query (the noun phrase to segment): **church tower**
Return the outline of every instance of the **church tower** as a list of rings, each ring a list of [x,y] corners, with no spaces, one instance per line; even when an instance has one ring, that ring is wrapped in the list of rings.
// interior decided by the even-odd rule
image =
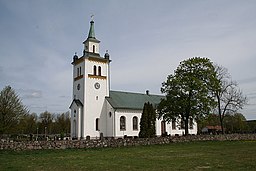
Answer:
[[[102,58],[100,55],[100,42],[95,36],[94,23],[93,18],[90,22],[90,27],[87,39],[83,42],[84,46],[83,55],[79,57],[75,54],[72,61],[73,69],[73,100],[70,107],[71,111],[71,137],[73,138],[82,139],[88,136],[95,138],[100,136],[100,132],[104,134],[105,126],[104,117],[105,109],[105,97],[109,95],[109,65],[110,61],[108,52]]]

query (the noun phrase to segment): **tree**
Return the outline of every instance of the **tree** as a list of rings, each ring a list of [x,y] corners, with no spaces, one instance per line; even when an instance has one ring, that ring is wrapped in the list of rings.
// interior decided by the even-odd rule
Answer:
[[[63,133],[68,134],[70,131],[70,113],[68,112],[60,114],[59,115],[58,113],[55,124],[56,128],[56,133],[61,133],[65,134]]]
[[[37,133],[37,114],[35,113],[31,113],[33,114],[26,114],[23,116],[21,118],[17,126],[18,131],[19,130],[22,130],[22,133],[29,134]]]
[[[53,124],[53,119],[54,117],[50,112],[46,111],[42,113],[41,113],[39,117],[40,119],[40,132],[46,134],[51,134],[51,132]]]
[[[243,133],[247,131],[247,129],[246,118],[240,113],[236,113],[231,115],[227,114],[225,117],[223,121],[223,123],[227,132],[230,133]]]
[[[173,75],[172,74],[167,77],[167,81],[162,83],[161,92],[166,94],[166,98],[162,99],[158,107],[159,114],[159,118],[163,118],[164,120],[169,122],[173,119],[178,118],[185,122],[185,135],[188,135],[189,121],[190,119],[199,118],[206,114],[209,114],[209,112],[216,103],[215,103],[212,92],[210,87],[218,87],[218,82],[214,68],[213,64],[210,60],[206,58],[195,57],[187,60],[182,61],[175,71]]]
[[[14,128],[21,118],[23,116],[27,114],[28,112],[27,108],[23,105],[21,100],[15,92],[10,86],[6,86],[0,93],[0,134],[10,133],[10,129]]]
[[[217,74],[217,78],[219,81],[220,86],[218,87],[213,87],[213,91],[217,101],[217,110],[219,117],[223,135],[224,133],[224,128],[223,121],[226,114],[233,114],[237,112],[238,110],[243,108],[243,106],[247,103],[247,99],[244,95],[243,97],[242,91],[238,88],[238,84],[235,82],[231,80],[231,77],[226,68],[216,65],[215,66],[215,71]]]
[[[139,137],[143,138],[147,138],[154,137],[156,134],[155,123],[156,117],[156,113],[154,107],[153,109],[153,105],[148,102],[144,104],[142,116],[141,115],[140,128]]]
[[[210,114],[206,116],[202,118],[201,117],[198,121],[197,119],[198,132],[202,132],[200,131],[207,126],[219,126],[219,119],[217,114]]]
[[[250,120],[246,121],[247,125],[246,123],[247,128],[247,132],[250,133],[256,133],[256,120]]]

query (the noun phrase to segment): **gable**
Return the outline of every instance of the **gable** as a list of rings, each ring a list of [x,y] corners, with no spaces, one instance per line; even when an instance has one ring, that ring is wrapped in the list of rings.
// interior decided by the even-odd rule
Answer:
[[[71,104],[69,108],[71,109],[72,108],[75,103],[77,107],[83,107],[83,106],[82,102],[78,99],[74,99]]]
[[[165,97],[160,95],[156,95],[137,93],[126,92],[116,91],[110,91],[109,96],[110,97],[106,97],[106,99],[110,104],[113,108],[118,109],[127,109],[142,110],[144,106],[144,103],[148,102],[152,104],[153,104],[154,107],[156,107],[156,105],[160,103],[161,99],[165,98]]]

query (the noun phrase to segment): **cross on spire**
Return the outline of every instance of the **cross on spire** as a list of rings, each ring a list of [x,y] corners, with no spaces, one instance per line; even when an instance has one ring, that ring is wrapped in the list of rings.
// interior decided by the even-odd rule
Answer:
[[[91,21],[93,21],[94,15],[92,13],[91,17]]]

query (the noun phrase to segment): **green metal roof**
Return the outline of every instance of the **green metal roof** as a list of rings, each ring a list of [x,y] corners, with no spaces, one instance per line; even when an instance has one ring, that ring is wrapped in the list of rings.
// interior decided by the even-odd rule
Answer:
[[[94,21],[91,21],[90,24],[90,28],[88,36],[88,38],[94,38],[95,40],[95,36],[94,25]]]
[[[94,25],[94,21],[91,21],[90,24],[90,28],[88,36],[88,38],[95,38]]]
[[[90,25],[90,27],[87,39],[83,42],[84,44],[88,41],[95,42],[96,43],[100,43],[100,42],[97,38],[96,40],[94,27],[94,22],[95,21],[91,20]]]
[[[144,103],[148,102],[152,104],[155,106],[160,103],[161,99],[166,97],[160,95],[156,95],[137,93],[126,92],[116,91],[110,91],[110,93],[109,97],[106,97],[107,101],[110,103],[113,108],[118,109],[127,109],[142,110],[144,106]]]

